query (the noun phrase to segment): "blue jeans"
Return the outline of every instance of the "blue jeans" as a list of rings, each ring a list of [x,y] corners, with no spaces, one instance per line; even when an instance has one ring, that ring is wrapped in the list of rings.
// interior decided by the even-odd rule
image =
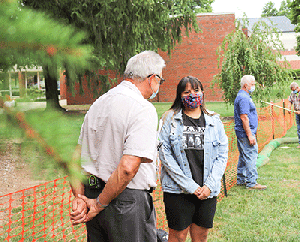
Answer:
[[[239,157],[237,168],[237,184],[246,184],[247,187],[251,187],[255,186],[258,175],[257,171],[256,164],[258,153],[258,148],[257,141],[255,145],[251,146],[247,137],[243,137],[245,138],[237,138],[237,146],[240,154]]]
[[[297,129],[298,141],[300,145],[300,115],[296,114],[296,119]]]

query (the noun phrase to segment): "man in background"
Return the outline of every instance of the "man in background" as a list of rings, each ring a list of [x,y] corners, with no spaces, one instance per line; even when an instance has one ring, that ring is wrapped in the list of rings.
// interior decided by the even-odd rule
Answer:
[[[251,75],[246,75],[241,78],[240,84],[241,88],[234,102],[234,110],[235,130],[237,138],[237,146],[240,153],[237,168],[237,185],[243,186],[244,185],[250,190],[263,190],[268,187],[257,183],[258,175],[256,164],[257,159],[258,155],[258,147],[255,135],[257,131],[258,125],[258,117],[255,105],[250,95],[255,89],[255,77]]]
[[[298,144],[297,148],[300,148],[300,96],[299,94],[300,90],[299,86],[296,82],[292,82],[290,86],[291,92],[291,93],[288,99],[288,109],[291,110],[291,108],[292,104],[295,112],[295,114],[297,127],[297,131],[299,146]],[[291,113],[291,111],[288,112]]]

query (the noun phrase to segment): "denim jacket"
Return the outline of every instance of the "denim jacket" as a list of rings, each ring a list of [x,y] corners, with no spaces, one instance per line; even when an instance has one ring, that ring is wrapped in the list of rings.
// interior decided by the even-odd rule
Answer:
[[[183,146],[182,140],[183,132],[183,128],[182,109],[176,115],[172,109],[163,115],[162,120],[162,126],[159,133],[160,148],[159,149],[159,157],[162,164],[161,177],[162,189],[164,192],[175,193],[185,193],[193,194],[199,186],[192,178],[192,174],[189,165]],[[218,195],[220,191],[222,175],[224,174],[228,157],[228,140],[222,123],[218,115],[211,116],[204,114],[206,125],[204,135],[204,183],[211,191],[209,198]]]

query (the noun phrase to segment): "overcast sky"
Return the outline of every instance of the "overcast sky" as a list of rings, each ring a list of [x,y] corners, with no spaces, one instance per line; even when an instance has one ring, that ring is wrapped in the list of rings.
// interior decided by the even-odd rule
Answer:
[[[235,13],[235,18],[239,18],[243,17],[243,13],[245,12],[248,18],[259,18],[261,15],[263,8],[267,2],[271,1],[269,0],[215,0],[213,4],[212,3],[212,8],[214,13],[222,13],[227,12],[225,13],[231,12]],[[281,4],[282,0],[272,0],[273,3],[275,3],[275,7],[278,11]]]

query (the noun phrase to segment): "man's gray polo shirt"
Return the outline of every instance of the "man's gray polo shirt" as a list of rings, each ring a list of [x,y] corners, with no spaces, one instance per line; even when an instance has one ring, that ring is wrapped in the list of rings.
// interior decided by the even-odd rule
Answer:
[[[82,164],[84,171],[95,175],[106,182],[120,162],[121,157],[125,154],[140,157],[144,157],[154,161],[151,163],[142,163],[136,175],[128,185],[128,188],[144,190],[156,186],[156,148],[157,140],[156,131],[158,119],[155,107],[143,97],[137,87],[132,83],[128,81],[123,81],[117,86],[106,93],[97,99],[90,108],[85,117],[82,127],[78,143],[82,146],[81,152]]]

